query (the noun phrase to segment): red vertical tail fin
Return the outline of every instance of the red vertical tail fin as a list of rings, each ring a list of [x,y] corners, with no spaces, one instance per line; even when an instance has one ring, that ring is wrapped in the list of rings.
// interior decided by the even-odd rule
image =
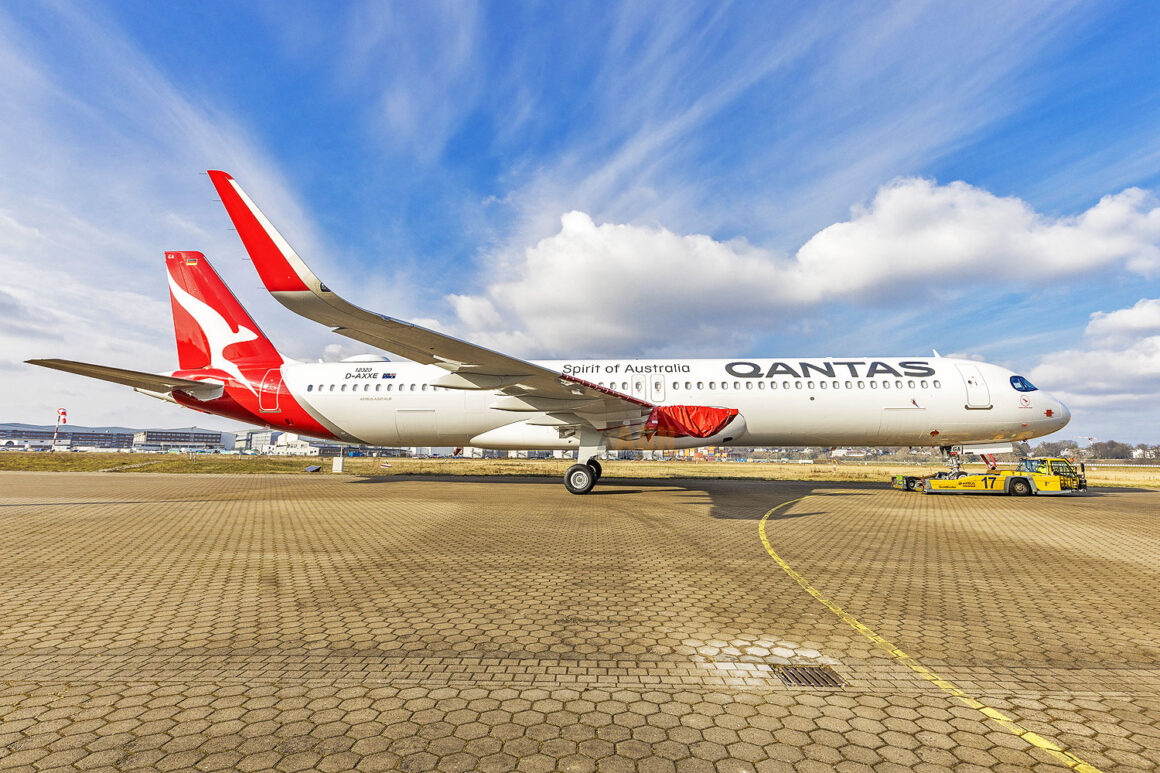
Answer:
[[[173,313],[180,370],[215,368],[236,376],[240,382],[246,383],[240,369],[276,368],[283,364],[283,359],[201,253],[184,251],[165,254]]]

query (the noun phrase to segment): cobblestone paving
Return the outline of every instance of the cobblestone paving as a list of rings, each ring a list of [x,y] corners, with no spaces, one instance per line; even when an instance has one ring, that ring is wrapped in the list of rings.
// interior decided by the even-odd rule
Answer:
[[[604,481],[590,497],[569,496],[557,481],[388,479],[341,477],[6,473],[0,476],[0,764],[3,770],[375,770],[666,771],[1067,770],[1056,760],[918,677],[811,598],[768,557],[757,535],[757,520],[773,506],[812,493],[769,518],[766,532],[780,555],[828,598],[961,689],[1106,772],[1160,769],[1160,493],[1107,490],[1082,499],[926,497],[871,487],[763,482]],[[838,689],[791,688],[775,675],[778,664],[827,665],[846,682]]]

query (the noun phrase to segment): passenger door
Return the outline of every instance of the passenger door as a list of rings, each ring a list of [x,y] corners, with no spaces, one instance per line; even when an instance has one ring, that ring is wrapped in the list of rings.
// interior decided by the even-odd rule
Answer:
[[[992,408],[989,389],[978,367],[970,364],[961,364],[956,366],[963,380],[966,390],[966,408],[976,410],[984,410]]]
[[[639,374],[633,376],[630,382],[630,395],[644,401],[648,401],[649,380],[651,377]]]
[[[663,403],[665,399],[665,387],[664,376],[660,374],[655,374],[648,377],[650,387],[648,400],[654,403]]]

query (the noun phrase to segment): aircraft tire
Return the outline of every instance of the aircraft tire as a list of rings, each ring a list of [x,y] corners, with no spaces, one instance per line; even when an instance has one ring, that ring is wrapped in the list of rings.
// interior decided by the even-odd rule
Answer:
[[[596,481],[596,476],[593,468],[586,464],[577,464],[569,467],[565,474],[565,487],[570,493],[579,495],[588,493],[593,487]]]
[[[1014,478],[1009,485],[1009,493],[1013,496],[1029,496],[1032,492],[1032,488],[1026,479],[1020,478]]]
[[[595,480],[597,483],[602,476],[602,468],[598,460],[594,459],[588,460],[587,465],[592,468],[595,476]]]

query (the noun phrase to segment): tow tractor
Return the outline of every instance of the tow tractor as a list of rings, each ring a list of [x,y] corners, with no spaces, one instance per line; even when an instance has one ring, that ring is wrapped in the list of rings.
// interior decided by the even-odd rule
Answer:
[[[968,473],[960,468],[962,449],[952,449],[950,455],[950,470],[926,476],[894,476],[891,487],[906,491],[917,491],[929,494],[948,493],[982,493],[1024,496],[1035,494],[1052,495],[1087,491],[1085,472],[1082,464],[1077,469],[1070,460],[1057,457],[1028,458],[1020,461],[1015,469],[1000,470],[995,460],[996,449],[989,448],[969,452],[980,453],[989,469],[982,473]]]

